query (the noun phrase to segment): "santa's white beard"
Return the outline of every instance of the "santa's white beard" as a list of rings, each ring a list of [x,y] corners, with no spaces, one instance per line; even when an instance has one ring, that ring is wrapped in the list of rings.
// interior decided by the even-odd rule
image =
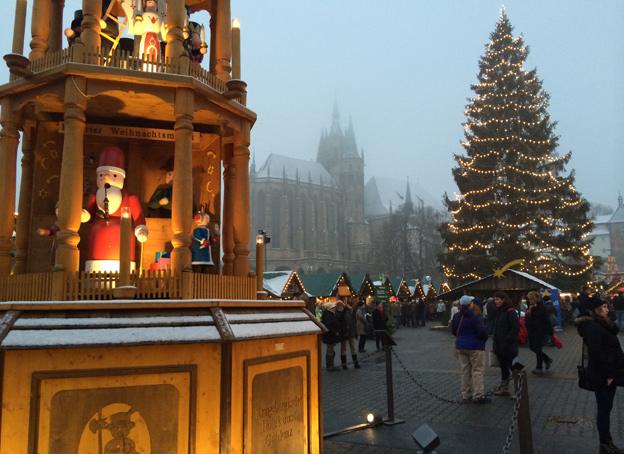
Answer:
[[[115,213],[120,207],[122,202],[122,194],[121,189],[112,186],[106,190],[106,196],[108,199],[108,213],[111,214]],[[105,188],[98,188],[96,194],[96,199],[97,205],[100,210],[105,211],[104,203],[105,195]]]

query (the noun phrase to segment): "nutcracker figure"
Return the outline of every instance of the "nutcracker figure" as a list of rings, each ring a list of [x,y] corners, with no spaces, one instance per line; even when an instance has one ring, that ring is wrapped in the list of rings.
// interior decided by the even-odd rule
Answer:
[[[215,224],[213,233],[208,227],[210,220],[209,216],[202,207],[200,211],[194,218],[196,227],[193,230],[191,250],[192,254],[192,267],[195,272],[205,273],[209,271],[209,267],[214,266],[212,255],[212,246],[218,247],[219,243],[219,227]]]

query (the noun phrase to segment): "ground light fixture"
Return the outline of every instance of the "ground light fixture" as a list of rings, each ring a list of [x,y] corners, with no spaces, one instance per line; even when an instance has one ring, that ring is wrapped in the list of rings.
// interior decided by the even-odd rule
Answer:
[[[334,431],[325,433],[323,437],[328,438],[370,428],[374,428],[378,426],[383,425],[383,415],[377,414],[370,412],[365,416],[366,422],[358,424]]]
[[[433,453],[436,447],[440,446],[440,440],[438,436],[428,424],[424,424],[419,427],[411,434],[413,439],[422,450],[423,453]]]

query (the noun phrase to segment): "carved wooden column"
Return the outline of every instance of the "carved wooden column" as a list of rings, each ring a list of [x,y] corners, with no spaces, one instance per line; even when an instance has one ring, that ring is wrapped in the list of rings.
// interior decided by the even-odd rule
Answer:
[[[31,32],[32,38],[30,43],[31,51],[29,55],[29,60],[34,60],[43,57],[46,53],[49,46],[48,42],[49,40],[51,7],[51,0],[34,0],[31,25]]]
[[[224,81],[230,80],[231,76],[231,23],[230,0],[217,0],[216,23],[215,73],[218,78]]]
[[[235,257],[234,250],[235,245],[234,238],[233,213],[234,206],[234,191],[235,193],[234,182],[235,170],[233,166],[231,145],[228,149],[222,148],[224,170],[223,174],[224,196],[223,216],[222,225],[222,245],[224,254],[223,261],[223,275],[234,275],[234,261]]]
[[[83,13],[82,30],[80,38],[84,45],[87,53],[88,54],[95,52],[99,53],[101,48],[100,23],[102,8],[102,0],[83,0]],[[93,63],[93,57],[88,57],[86,63]]]
[[[27,4],[27,0],[16,0],[15,15],[13,38],[12,48],[12,52],[18,54],[23,54],[24,48],[25,28],[26,22]]]
[[[172,252],[172,269],[177,273],[191,268],[192,261],[190,248],[191,244],[191,227],[193,214],[192,199],[193,194],[192,175],[192,145],[194,98],[194,92],[186,88],[178,88],[175,97],[175,127],[174,170],[172,213],[171,224],[173,233],[172,244],[174,248]]]
[[[61,49],[63,44],[63,13],[65,0],[52,0],[52,3],[50,19],[50,24],[49,47],[50,51],[56,51]]]
[[[85,129],[87,100],[83,94],[86,90],[86,78],[71,76],[66,78],[65,84],[64,117],[64,129],[63,150],[60,180],[58,224],[60,229],[57,235],[57,246],[55,266],[68,272],[75,272],[79,270],[79,262],[80,254],[78,248],[80,237],[78,233],[81,222],[83,191],[83,173],[84,133]]]
[[[234,144],[232,161],[235,169],[234,182],[235,196],[233,202],[233,214],[234,240],[235,244],[234,249],[235,258],[234,263],[234,274],[240,276],[247,276],[249,272],[249,264],[248,260],[249,250],[249,231],[250,227],[249,216],[249,161],[250,155],[249,151],[250,137],[250,123],[242,120],[241,131],[236,131],[234,135]]]
[[[0,203],[0,276],[5,276],[10,274],[11,268],[11,251],[12,247],[11,240],[14,227],[15,195],[17,150],[19,142],[19,136],[18,127],[12,107],[10,98],[5,97],[2,101],[2,107],[0,119],[0,124],[2,128],[0,131],[0,193],[2,196]]]
[[[29,229],[31,221],[31,211],[33,180],[33,153],[34,137],[35,130],[34,125],[27,125],[24,129],[22,147],[22,161],[21,159],[22,173],[20,186],[18,215],[16,227],[16,255],[13,269],[15,274],[24,274],[27,270],[27,257],[30,234]]]
[[[183,0],[167,0],[167,34],[166,39],[167,43],[165,56],[167,60],[173,64],[173,68],[178,72],[181,68],[181,58],[187,55],[184,49],[183,44],[184,39],[183,32],[184,23],[186,14]]]

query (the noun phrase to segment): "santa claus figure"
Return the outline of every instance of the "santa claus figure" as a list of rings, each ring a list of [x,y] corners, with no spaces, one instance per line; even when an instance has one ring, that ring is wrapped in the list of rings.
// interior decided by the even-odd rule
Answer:
[[[129,195],[124,186],[124,181],[126,176],[124,154],[117,146],[110,146],[102,149],[97,170],[97,192],[89,197],[87,209],[89,220],[92,224],[89,240],[88,255],[85,267],[87,272],[101,271],[119,271],[120,243],[120,221],[122,208],[128,207],[135,226],[134,233],[137,240],[142,243],[147,240],[148,232],[138,196]],[[134,237],[132,237],[130,254],[131,258],[131,267],[134,268],[135,252],[135,246]]]

